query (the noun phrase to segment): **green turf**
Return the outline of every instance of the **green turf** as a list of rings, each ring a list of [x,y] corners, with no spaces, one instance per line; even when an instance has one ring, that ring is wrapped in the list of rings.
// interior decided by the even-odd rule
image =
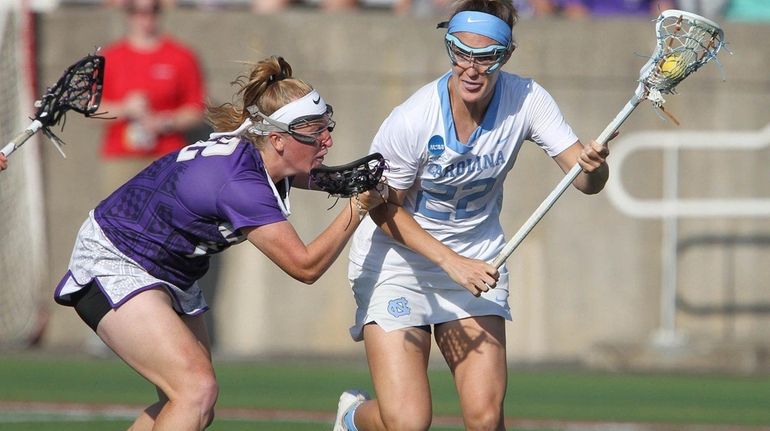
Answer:
[[[127,429],[130,424],[130,421],[105,421],[95,420],[87,422],[37,422],[33,421],[4,424],[2,426],[3,431],[122,431]],[[214,423],[207,431],[308,431],[331,430],[331,424],[307,423],[246,422],[222,420]],[[456,431],[461,428],[457,427],[453,428],[431,428],[432,431]],[[519,431],[528,431],[526,430],[515,430]]]
[[[752,376],[629,374],[547,370],[535,371],[511,370],[506,405],[506,417],[587,421],[654,422],[770,426],[770,376]],[[55,401],[143,405],[152,402],[154,393],[150,385],[118,360],[73,359],[42,356],[0,356],[0,400],[27,401]],[[218,406],[310,410],[334,414],[339,393],[346,388],[355,387],[372,390],[365,364],[318,364],[290,362],[279,365],[260,363],[216,361],[216,367],[221,390]],[[450,375],[446,370],[431,371],[434,413],[438,415],[459,415],[458,402]],[[211,430],[269,429],[273,430],[290,429],[294,430],[319,429],[319,424],[270,424],[262,428],[254,422],[217,421]],[[14,431],[26,429],[89,430],[81,424],[69,422],[60,427],[48,428],[20,423],[13,424],[3,423],[0,429]],[[124,429],[126,424],[113,421],[92,429]]]
[[[124,431],[131,425],[131,421],[118,420],[110,421],[106,420],[74,421],[59,420],[39,421],[30,420],[26,422],[3,423],[1,429],[5,431]],[[331,429],[331,425],[316,423],[288,423],[272,422],[268,423],[255,421],[250,422],[223,420],[214,422],[214,424],[206,430],[210,431],[314,431]]]

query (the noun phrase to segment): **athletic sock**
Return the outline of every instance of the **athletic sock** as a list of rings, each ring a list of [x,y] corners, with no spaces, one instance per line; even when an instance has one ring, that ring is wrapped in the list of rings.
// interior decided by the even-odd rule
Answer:
[[[355,425],[354,420],[355,411],[362,403],[359,402],[351,408],[345,413],[343,417],[343,421],[347,430],[348,431],[359,431]]]

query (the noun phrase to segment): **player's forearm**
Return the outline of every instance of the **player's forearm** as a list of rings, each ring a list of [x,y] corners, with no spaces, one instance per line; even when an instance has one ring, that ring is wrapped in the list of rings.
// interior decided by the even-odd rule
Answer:
[[[598,193],[604,188],[609,176],[609,169],[607,164],[603,164],[595,170],[589,173],[584,171],[581,172],[573,183],[576,188],[582,192],[589,195]]]
[[[372,219],[385,233],[409,248],[442,268],[450,258],[454,257],[456,253],[427,232],[419,225],[412,215],[399,205],[391,203],[387,205],[381,205],[370,212]]]
[[[296,275],[290,274],[295,278],[307,284],[312,284],[320,278],[337,259],[355,230],[360,224],[362,219],[351,198],[347,206],[338,214],[330,225],[315,239],[307,247],[307,259],[299,267]]]

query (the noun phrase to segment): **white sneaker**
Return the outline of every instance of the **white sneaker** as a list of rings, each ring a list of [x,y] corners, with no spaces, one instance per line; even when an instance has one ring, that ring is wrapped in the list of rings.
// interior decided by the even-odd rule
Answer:
[[[348,431],[348,429],[344,423],[344,415],[351,409],[370,399],[369,395],[366,392],[354,389],[350,390],[347,390],[342,393],[339,399],[337,414],[334,426],[333,431]]]

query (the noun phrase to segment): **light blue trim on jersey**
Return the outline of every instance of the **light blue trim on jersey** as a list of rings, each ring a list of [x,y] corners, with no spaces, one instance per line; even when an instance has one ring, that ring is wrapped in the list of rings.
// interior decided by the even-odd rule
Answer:
[[[512,40],[512,29],[505,21],[496,16],[482,12],[476,11],[462,11],[453,16],[449,22],[448,27],[448,33],[465,32],[470,32],[488,37],[506,46],[510,45]]]
[[[455,128],[452,114],[448,88],[448,80],[453,75],[451,71],[438,80],[438,91],[441,109],[444,125],[446,146],[459,154],[465,154],[471,150],[475,141],[482,133],[491,131],[494,127],[501,96],[501,92],[499,82],[495,84],[494,94],[488,106],[481,124],[477,128],[470,136],[468,142],[464,144],[458,140]]]

